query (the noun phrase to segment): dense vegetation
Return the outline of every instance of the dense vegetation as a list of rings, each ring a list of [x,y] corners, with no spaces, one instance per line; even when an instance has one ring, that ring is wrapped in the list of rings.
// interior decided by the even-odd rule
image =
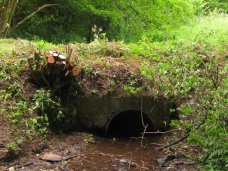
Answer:
[[[12,21],[10,26],[13,31],[10,36],[32,39],[42,39],[53,42],[59,43],[73,41],[81,42],[94,40],[94,33],[92,28],[96,25],[97,27],[102,29],[104,33],[107,33],[108,40],[123,40],[126,42],[138,41],[144,34],[152,41],[163,41],[172,37],[169,32],[178,27],[182,23],[189,21],[195,13],[197,15],[210,12],[212,10],[227,12],[227,4],[225,1],[209,0],[152,0],[124,1],[120,0],[114,1],[103,1],[81,0],[68,0],[70,1],[57,0],[53,1],[35,0],[30,1],[26,0],[20,0],[17,5],[15,13],[12,17]],[[56,6],[45,8],[37,13],[31,18],[25,22],[16,30],[13,30],[17,23],[21,21],[44,4],[59,4]]]
[[[189,142],[197,144],[203,149],[203,154],[199,159],[206,169],[223,170],[228,168],[228,150],[227,131],[228,113],[227,109],[228,97],[228,81],[227,77],[228,73],[228,66],[227,62],[228,54],[228,23],[227,19],[228,3],[224,0],[140,0],[136,1],[112,0],[101,1],[85,0],[71,0],[67,1],[59,0],[52,1],[36,0],[21,0],[18,4],[11,23],[12,28],[19,22],[39,7],[45,4],[57,4],[59,5],[45,8],[37,13],[14,31],[9,34],[10,37],[15,38],[31,39],[37,41],[36,45],[38,50],[43,51],[54,45],[44,42],[47,41],[54,43],[77,42],[91,42],[96,45],[94,54],[101,49],[105,49],[107,40],[116,40],[123,41],[129,45],[123,45],[127,50],[127,54],[132,54],[133,58],[142,57],[140,71],[141,75],[150,80],[151,84],[145,86],[159,96],[163,96],[174,101],[178,106],[178,110],[180,113],[181,120],[177,122],[172,122],[172,126],[180,128],[188,135]],[[24,99],[15,81],[5,92],[3,99],[5,100],[11,96],[15,97],[15,107],[11,109],[10,119],[17,124],[18,119],[27,108],[41,108],[42,113],[44,109],[53,106],[59,106],[59,99],[53,96],[53,100],[49,98],[52,96],[50,90],[38,90],[35,95],[32,103],[28,103],[28,99]],[[32,127],[34,132],[36,128],[42,133],[47,132],[48,120],[46,114],[26,120],[27,127]],[[16,65],[5,64],[1,61],[0,66],[0,79],[12,82],[13,77],[9,75],[13,72],[18,73],[22,64]],[[135,93],[143,88],[136,89],[127,84],[125,87],[128,91]],[[5,52],[0,50],[0,54],[2,57]],[[0,1],[1,5],[5,1]]]
[[[17,23],[34,11],[40,6],[47,3],[52,4],[60,4],[58,6],[47,8],[41,11],[21,26],[13,35],[15,37],[20,37],[33,39],[36,38],[54,42],[85,41],[83,40],[90,41],[93,39],[93,34],[92,29],[95,23],[98,28],[102,28],[110,40],[123,40],[127,42],[139,40],[142,35],[147,35],[152,40],[158,40],[160,41],[167,38],[169,31],[193,17],[194,13],[199,13],[204,4],[199,0],[195,1],[191,0],[152,0],[124,1],[120,0],[114,1],[103,1],[81,0],[72,0],[66,1],[60,0],[50,1],[34,0],[30,1],[26,0],[21,0],[18,4],[15,14],[13,18],[12,27]]]

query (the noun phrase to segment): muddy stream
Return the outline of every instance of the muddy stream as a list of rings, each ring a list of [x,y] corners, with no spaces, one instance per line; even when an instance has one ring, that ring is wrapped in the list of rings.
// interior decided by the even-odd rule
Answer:
[[[157,151],[156,147],[158,147],[156,143],[159,142],[160,144],[161,137],[157,136],[152,138],[152,137],[142,140],[138,138],[120,139],[112,139],[97,137],[94,138],[94,142],[88,144],[86,148],[86,152],[81,156],[81,163],[78,163],[78,159],[70,161],[70,169],[89,170],[116,170],[120,171],[135,170],[160,170],[157,161],[159,157],[158,151]]]
[[[75,133],[57,135],[53,135],[47,138],[41,139],[38,140],[26,145],[22,150],[21,155],[10,162],[0,163],[0,171],[44,171],[101,171],[105,170],[112,171],[156,171],[181,170],[179,171],[197,170],[195,163],[186,155],[190,150],[193,155],[198,151],[191,151],[196,149],[184,144],[180,146],[163,150],[159,150],[159,148],[168,142],[170,142],[170,138],[174,138],[174,135],[154,135],[150,137],[144,137],[143,142],[141,138],[109,138],[86,133],[75,132]]]

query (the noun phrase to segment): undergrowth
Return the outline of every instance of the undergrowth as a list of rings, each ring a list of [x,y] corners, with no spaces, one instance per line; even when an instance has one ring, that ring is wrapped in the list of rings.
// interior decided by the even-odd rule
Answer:
[[[28,66],[26,65],[27,61],[25,60],[11,61],[8,59],[4,59],[2,56],[0,59],[0,89],[1,111],[0,109],[1,124],[12,131],[10,141],[6,145],[8,152],[2,159],[4,161],[10,161],[14,159],[20,155],[22,150],[27,143],[25,142],[30,142],[35,139],[39,137],[45,137],[49,134],[48,131],[49,124],[47,116],[43,113],[37,115],[36,109],[40,107],[42,110],[40,103],[41,103],[39,98],[37,95],[39,90],[35,93],[34,90],[28,82],[28,74],[25,74],[26,70],[25,70]],[[48,91],[46,91],[44,96],[48,96]],[[51,98],[46,101],[48,102],[51,101]],[[34,92],[36,96],[32,97]],[[46,107],[49,103],[45,103]],[[42,99],[44,102],[45,98]]]
[[[136,44],[130,44],[130,51],[136,55],[143,55],[144,59],[141,66],[141,75],[151,80],[151,84],[147,85],[155,94],[164,96],[174,101],[178,106],[177,110],[179,110],[181,121],[173,121],[171,125],[178,128],[182,128],[186,133],[190,132],[190,136],[188,137],[188,141],[196,144],[203,149],[203,155],[197,160],[203,164],[204,169],[217,170],[227,170],[228,166],[228,148],[227,133],[228,111],[227,107],[228,101],[228,65],[227,61],[228,55],[228,47],[227,42],[228,38],[227,21],[227,17],[220,17],[217,21],[213,15],[205,20],[200,19],[201,23],[181,28],[177,32],[179,37],[165,42],[151,42],[147,37],[143,37],[143,39]],[[211,22],[219,24],[215,27]]]

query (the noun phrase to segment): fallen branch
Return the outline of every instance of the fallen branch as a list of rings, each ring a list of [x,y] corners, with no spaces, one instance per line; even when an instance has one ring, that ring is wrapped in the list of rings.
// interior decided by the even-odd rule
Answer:
[[[20,169],[24,167],[30,166],[34,164],[33,162],[28,162],[24,164],[22,164],[20,165],[15,167],[16,169]]]
[[[159,148],[159,150],[167,148],[176,144],[177,144],[185,139],[190,135],[190,131],[181,138],[169,144],[164,146],[164,147]]]
[[[96,151],[96,155],[97,154],[107,157],[114,157],[114,155],[110,154],[106,154],[98,151]],[[124,156],[122,155],[115,155],[115,156],[120,157]]]
[[[142,133],[141,142],[141,147],[143,147],[143,142],[144,136],[148,126],[148,123],[144,128],[144,132]]]
[[[149,143],[152,145],[163,146],[163,144],[155,143]]]
[[[163,132],[157,131],[159,132],[144,132],[140,134],[165,134],[176,131],[183,131],[180,129],[175,129],[171,130]]]
[[[159,148],[159,150],[164,149],[179,143],[180,142],[184,140],[189,137],[190,133],[192,130],[192,128],[190,128],[185,135],[181,138],[169,144],[164,146],[164,147]],[[205,113],[206,113],[205,116],[201,122],[197,125],[195,129],[198,130],[205,122],[207,118],[208,114],[207,110],[209,109],[204,109]]]
[[[89,161],[85,159],[83,159],[87,157],[83,156],[85,155],[81,155],[81,157],[85,157],[83,158],[79,158],[82,160],[86,162],[91,164],[96,165],[96,163]]]
[[[174,165],[195,165],[197,163],[195,162],[190,162],[178,161],[180,162],[175,162]]]

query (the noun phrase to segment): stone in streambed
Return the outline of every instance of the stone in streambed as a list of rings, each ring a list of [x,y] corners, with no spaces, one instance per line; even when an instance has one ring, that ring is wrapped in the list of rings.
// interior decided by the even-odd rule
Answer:
[[[63,160],[62,156],[55,154],[51,152],[47,153],[46,153],[41,156],[40,159],[45,161],[54,162],[58,162]]]

